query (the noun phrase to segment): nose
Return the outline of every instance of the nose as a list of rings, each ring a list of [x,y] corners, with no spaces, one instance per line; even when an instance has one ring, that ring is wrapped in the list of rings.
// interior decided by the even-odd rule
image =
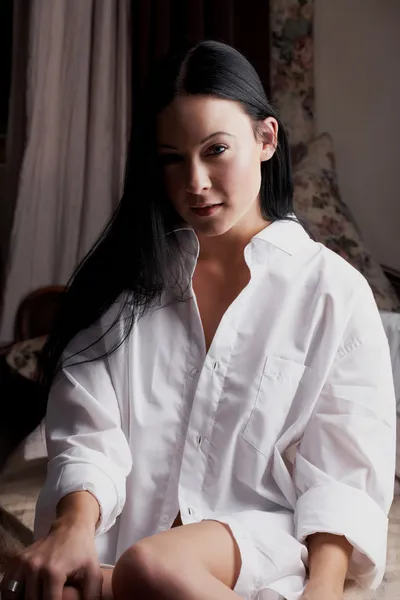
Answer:
[[[199,195],[203,192],[211,187],[211,183],[209,175],[205,166],[200,163],[192,163],[187,166],[186,181],[186,191],[193,195]]]

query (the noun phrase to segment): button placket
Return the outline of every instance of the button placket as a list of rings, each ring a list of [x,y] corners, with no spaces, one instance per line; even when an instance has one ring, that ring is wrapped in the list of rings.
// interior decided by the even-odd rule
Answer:
[[[189,419],[185,448],[182,458],[179,486],[180,501],[187,506],[195,506],[202,494],[202,488],[207,468],[209,443],[208,438],[211,432],[223,388],[225,372],[229,366],[229,361],[236,334],[233,324],[233,318],[235,313],[231,311],[224,316],[213,340],[211,351],[201,357],[191,350],[188,374],[195,378],[195,365],[203,364],[197,380],[193,383],[196,387]],[[199,313],[193,330],[197,341],[197,334],[204,336]],[[191,514],[187,507],[187,514]]]

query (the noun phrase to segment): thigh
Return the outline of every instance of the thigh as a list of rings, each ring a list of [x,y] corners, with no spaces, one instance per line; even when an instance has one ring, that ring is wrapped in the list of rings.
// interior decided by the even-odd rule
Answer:
[[[230,529],[226,524],[212,520],[205,520],[200,522],[176,527],[147,538],[142,539],[136,546],[148,552],[171,570],[180,570],[187,566],[208,572],[231,589],[235,587],[241,568],[241,554],[237,543]]]
[[[305,580],[305,570],[302,558],[305,547],[293,537],[292,516],[265,513],[255,515],[247,511],[213,520],[207,520],[174,528],[141,540],[122,555],[116,565],[114,583],[118,583],[119,597],[126,598],[128,592],[148,590],[147,597],[158,597],[159,585],[163,590],[171,583],[184,587],[187,581],[207,581],[206,575],[210,575],[246,600],[253,600],[258,597],[268,600],[276,599],[280,595],[294,599],[301,598]]]
[[[208,573],[230,588],[234,588],[240,572],[241,560],[239,548],[228,526],[216,521],[209,520],[176,527],[141,540],[123,553],[114,569],[117,581],[125,581],[128,587],[136,582],[142,581],[147,585],[157,582],[175,580],[196,577]]]

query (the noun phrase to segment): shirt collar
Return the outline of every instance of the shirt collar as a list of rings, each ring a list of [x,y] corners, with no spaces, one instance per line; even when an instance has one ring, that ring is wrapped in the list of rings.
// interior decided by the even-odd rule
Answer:
[[[295,220],[287,219],[272,222],[252,238],[249,245],[256,244],[260,241],[273,246],[281,250],[292,257],[299,248],[305,244],[311,238],[301,224],[297,220],[294,214],[290,215]],[[191,231],[196,241],[195,248],[189,243],[189,247],[184,249],[194,251],[194,255],[198,255],[198,238],[193,228],[189,226],[185,226],[174,229],[174,233]]]
[[[273,222],[262,230],[252,238],[251,242],[258,240],[272,245],[286,253],[292,256],[310,239],[309,235],[293,214],[289,216],[295,220],[290,220],[286,219]]]

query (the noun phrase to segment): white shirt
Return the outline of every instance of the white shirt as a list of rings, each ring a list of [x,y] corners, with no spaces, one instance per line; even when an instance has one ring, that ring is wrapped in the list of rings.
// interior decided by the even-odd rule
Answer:
[[[303,542],[314,531],[345,535],[354,547],[349,573],[363,585],[377,587],[385,569],[388,514],[393,495],[395,444],[395,401],[387,340],[372,293],[364,278],[340,257],[312,240],[298,223],[283,221],[271,224],[253,238],[244,251],[251,274],[250,282],[224,314],[208,353],[191,281],[198,255],[198,241],[193,229],[184,229],[178,234],[187,251],[189,274],[186,302],[167,302],[170,292],[164,292],[162,306],[152,308],[140,319],[124,344],[108,358],[78,365],[76,355],[58,377],[50,393],[47,421],[49,463],[47,480],[38,501],[35,530],[37,538],[47,533],[59,499],[74,490],[91,490],[101,506],[101,518],[96,539],[100,561],[114,564],[123,551],[141,538],[169,529],[180,509],[183,524],[232,515],[258,538],[257,544],[265,553],[273,551],[269,530],[264,532],[265,516],[286,514],[293,525],[292,536],[307,555]],[[66,357],[106,334],[96,347],[82,352],[87,359],[113,346],[116,334],[106,332],[118,311],[118,303],[94,326],[77,337],[68,349]],[[290,594],[290,583],[280,592]]]

